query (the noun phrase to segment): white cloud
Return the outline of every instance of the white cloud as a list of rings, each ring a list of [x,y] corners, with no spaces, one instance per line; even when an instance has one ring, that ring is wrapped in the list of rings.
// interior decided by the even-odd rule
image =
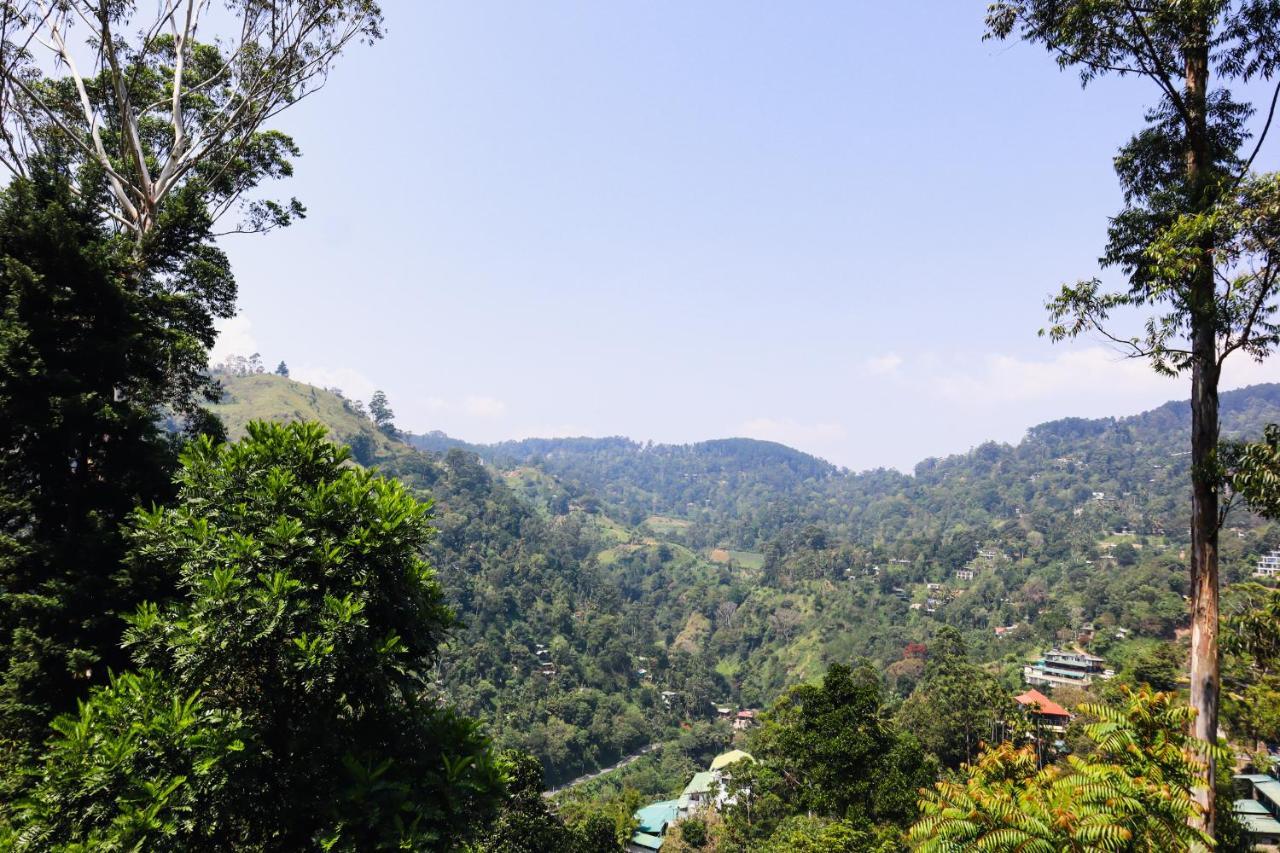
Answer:
[[[895,353],[887,353],[887,354],[867,359],[864,363],[865,370],[872,375],[886,375],[894,373],[903,363],[903,358]]]
[[[1125,358],[1106,347],[1092,346],[1061,351],[1052,357],[1043,359],[1028,359],[1001,354],[989,354],[969,370],[944,372],[932,379],[934,392],[945,400],[995,403],[1024,403],[1059,400],[1068,401],[1088,399],[1131,402],[1140,408],[1189,395],[1189,377],[1172,378],[1156,374],[1146,360]],[[1275,381],[1278,377],[1274,358],[1261,365],[1238,356],[1227,361],[1220,387],[1226,389],[1262,382]],[[1127,408],[1115,414],[1129,413]]]
[[[300,366],[290,366],[290,377],[296,380],[323,388],[337,387],[341,389],[348,398],[359,399],[367,402],[377,387],[373,381],[358,371],[346,367],[334,368],[305,364]]]
[[[499,417],[505,413],[506,409],[505,403],[492,397],[484,396],[468,396],[462,401],[461,409],[465,414],[475,417]]]
[[[934,378],[934,390],[941,397],[952,400],[980,400],[990,402],[1022,402],[1099,395],[1110,396],[1137,394],[1146,397],[1153,393],[1173,394],[1178,392],[1177,383],[1154,373],[1145,362],[1127,359],[1103,347],[1090,347],[1084,349],[1068,350],[1046,359],[1027,359],[1001,354],[990,354],[963,372],[950,372]]]
[[[216,325],[218,335],[209,354],[209,364],[220,364],[232,355],[249,356],[258,351],[258,345],[252,333],[252,323],[245,315],[240,314],[231,318],[218,321]]]

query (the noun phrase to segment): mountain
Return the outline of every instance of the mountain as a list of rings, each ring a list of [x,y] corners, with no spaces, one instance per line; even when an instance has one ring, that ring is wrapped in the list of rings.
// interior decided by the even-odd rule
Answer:
[[[217,408],[234,434],[254,417],[312,418],[326,422],[337,439],[358,444],[357,459],[398,477],[436,500],[437,539],[431,556],[461,622],[439,666],[441,689],[466,712],[488,720],[497,741],[538,754],[552,784],[608,762],[650,740],[671,737],[683,722],[709,718],[717,701],[761,707],[790,684],[818,676],[829,663],[865,659],[877,663],[900,696],[909,692],[918,668],[902,654],[908,643],[927,642],[941,624],[958,627],[977,656],[999,664],[1012,685],[1025,658],[1089,628],[1124,627],[1127,638],[1100,629],[1093,648],[1121,666],[1158,638],[1169,638],[1185,622],[1187,479],[1186,403],[1170,403],[1135,417],[1060,420],[1033,427],[1018,445],[987,443],[964,454],[922,461],[911,475],[889,470],[852,473],[780,444],[742,439],[662,446],[619,438],[538,439],[476,446],[439,434],[394,438],[381,433],[349,402],[310,386],[262,375],[226,378],[227,399]],[[1265,423],[1280,420],[1280,384],[1229,391],[1221,400],[1227,437],[1257,437]],[[1246,577],[1258,552],[1280,544],[1280,530],[1237,511],[1223,540],[1223,576],[1228,582]]]

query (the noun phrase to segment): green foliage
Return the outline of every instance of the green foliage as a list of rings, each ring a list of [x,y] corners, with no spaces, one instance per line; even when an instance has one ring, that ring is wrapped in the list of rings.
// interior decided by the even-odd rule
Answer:
[[[803,813],[846,822],[862,831],[877,825],[906,825],[914,816],[916,791],[934,777],[934,768],[913,737],[899,730],[885,709],[878,675],[866,666],[853,671],[842,665],[832,665],[819,685],[801,685],[786,693],[767,714],[749,743],[756,762],[733,765],[732,780],[737,802],[726,810],[726,827],[738,843],[749,847],[772,837],[787,816]]]
[[[125,640],[139,666],[165,680],[171,696],[200,695],[200,708],[236,722],[235,736],[245,745],[237,760],[205,768],[223,775],[196,790],[217,792],[190,805],[200,820],[178,824],[175,844],[198,845],[204,826],[216,827],[218,845],[290,850],[321,846],[331,850],[444,846],[483,822],[501,780],[478,725],[438,706],[431,698],[429,672],[450,619],[439,586],[420,554],[430,536],[430,506],[415,500],[401,484],[348,465],[346,450],[324,440],[324,430],[315,424],[250,424],[247,438],[232,445],[196,440],[184,450],[177,505],[138,512],[132,533],[131,564],[137,571],[177,576],[183,598],[166,605],[143,604],[134,615]],[[102,692],[83,714],[91,748],[105,753],[80,765],[108,768],[94,784],[107,801],[125,800],[138,783],[127,767],[111,761],[112,728],[99,737],[93,730],[113,720],[93,707],[114,697]],[[59,798],[88,780],[47,770],[39,789],[57,788]],[[74,814],[77,843],[107,828]],[[34,812],[21,832],[39,835],[48,816]],[[206,766],[200,754],[178,760]],[[63,724],[62,738],[82,737]],[[70,744],[54,744],[55,754],[74,749]]]
[[[499,466],[497,472],[446,436],[415,437],[444,452],[418,453],[389,439],[319,389],[262,376],[226,379],[228,402],[219,409],[233,431],[253,416],[323,418],[341,436],[369,435],[367,462],[434,496],[440,533],[429,547],[448,601],[463,621],[443,655],[441,677],[450,700],[468,715],[490,720],[497,744],[538,755],[551,786],[569,780],[706,719],[717,703],[762,708],[790,684],[820,678],[829,663],[866,658],[891,671],[896,692],[904,698],[923,674],[902,652],[910,641],[931,644],[944,624],[959,629],[974,659],[1013,692],[1022,658],[1056,644],[1074,642],[1085,621],[1098,627],[1092,647],[1120,669],[1135,649],[1186,624],[1187,577],[1174,568],[1185,543],[1186,402],[1121,419],[1067,419],[1037,426],[1016,446],[988,444],[960,456],[926,461],[911,478],[887,471],[852,475],[777,446],[730,441],[676,448],[613,439],[532,442],[526,455],[514,445],[470,448]],[[1254,436],[1280,413],[1280,386],[1265,385],[1222,395],[1224,427],[1231,436]],[[663,751],[589,786],[599,794],[618,777],[658,799],[684,771]],[[1223,538],[1224,573],[1241,578],[1269,534],[1257,519],[1242,513],[1231,517],[1242,536]],[[765,553],[765,569],[708,562],[702,542]],[[1008,555],[972,584],[956,584],[952,577],[981,547]],[[908,609],[925,598],[924,582],[943,582],[945,603],[931,616]],[[632,529],[622,522],[633,515],[648,518],[654,507],[682,521]],[[1111,543],[1129,543],[1138,557],[1131,567],[1105,559]],[[970,743],[993,740],[988,726],[973,724]],[[555,675],[543,675],[540,661],[554,657]],[[998,640],[994,626],[1018,626]],[[1115,640],[1117,626],[1139,639]]]
[[[1222,451],[1223,463],[1228,473],[1230,485],[1247,503],[1254,511],[1273,519],[1280,519],[1280,424],[1267,424],[1262,441],[1255,442],[1236,442],[1226,444]]]
[[[29,179],[14,179],[0,194],[0,412],[0,652],[0,766],[13,767],[29,756],[55,714],[73,709],[77,699],[127,662],[118,645],[122,616],[144,599],[162,600],[173,593],[173,575],[124,569],[120,525],[137,504],[170,499],[177,441],[163,430],[163,417],[175,413],[191,431],[219,431],[200,406],[213,387],[204,373],[208,348],[214,340],[213,318],[230,316],[235,290],[225,256],[210,243],[208,219],[199,208],[175,206],[168,211],[136,258],[135,247],[103,226],[90,201],[72,190],[68,176],[42,163]]]
[[[473,849],[479,853],[541,853],[545,851],[564,851],[568,853],[590,849],[617,849],[610,821],[606,838],[615,846],[602,848],[591,846],[599,836],[599,828],[593,822],[581,838],[568,828],[542,796],[543,786],[542,768],[535,757],[507,750],[500,758],[499,764],[506,782],[507,796],[494,822],[485,831],[482,839]]]
[[[384,432],[394,435],[396,431],[394,424],[394,414],[389,404],[387,397],[383,391],[376,390],[369,402],[369,413],[377,427]]]
[[[1087,727],[1088,736],[1097,744],[1097,752],[1087,761],[1071,755],[1065,764],[1040,768],[1033,746],[1018,749],[1005,742],[983,753],[961,782],[940,781],[920,799],[921,816],[908,835],[922,853],[976,849],[995,851],[1175,851],[1213,843],[1187,821],[1199,812],[1190,792],[1203,768],[1187,755],[1195,743],[1186,733],[1193,713],[1174,694],[1155,692],[1145,687],[1135,691],[1124,690],[1124,707],[1090,706],[1081,709],[1099,719]]]
[[[891,839],[878,838],[875,833],[859,829],[846,821],[826,819],[807,815],[795,815],[782,822],[760,849],[764,853],[892,853],[901,848]]]
[[[684,846],[696,849],[700,849],[708,843],[709,835],[706,822],[699,818],[689,818],[679,823],[679,838]]]
[[[108,685],[94,690],[89,700],[81,703],[78,715],[63,715],[53,724],[58,736],[52,739],[38,784],[25,801],[18,804],[15,823],[23,828],[12,838],[15,850],[165,850],[216,849],[222,846],[224,827],[209,806],[233,795],[226,787],[243,747],[244,727],[237,713],[225,714],[211,708],[195,693],[183,697],[157,672],[145,670],[114,677]]]
[[[922,679],[898,713],[898,722],[946,767],[955,768],[975,757],[983,743],[993,743],[1006,738],[1006,724],[1014,715],[1014,705],[1004,684],[987,670],[970,662],[959,632],[947,625],[929,646],[929,656]]]
[[[1245,584],[1234,589],[1231,604],[1223,621],[1224,650],[1226,654],[1224,666],[1224,712],[1233,732],[1252,741],[1280,742],[1280,590],[1255,584]]]

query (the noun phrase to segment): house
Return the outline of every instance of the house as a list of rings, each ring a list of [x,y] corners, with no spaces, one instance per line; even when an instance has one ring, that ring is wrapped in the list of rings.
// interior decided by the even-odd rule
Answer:
[[[1233,776],[1239,793],[1247,795],[1235,801],[1233,810],[1254,845],[1261,846],[1280,846],[1280,781],[1268,774],[1256,773]]]
[[[1280,577],[1280,549],[1276,549],[1260,557],[1253,574],[1255,577],[1270,578],[1275,578]]]
[[[700,811],[710,803],[718,791],[720,779],[717,773],[710,771],[703,771],[694,774],[692,779],[682,792],[677,802],[680,819],[688,817]]]
[[[974,570],[967,568],[963,568],[955,570],[955,578],[960,581],[972,581],[975,576]]]
[[[650,853],[661,848],[665,840],[665,835],[670,825],[679,818],[677,799],[652,804],[637,811],[633,816],[638,825],[626,847],[627,853]]]
[[[722,706],[718,706],[716,710],[718,719],[727,720],[733,716],[733,708]]]
[[[742,750],[735,749],[719,755],[712,761],[710,768],[710,772],[721,772],[734,763],[744,760],[753,762],[754,758],[748,753]]]
[[[1280,844],[1280,821],[1273,817],[1260,802],[1252,799],[1239,799],[1234,801],[1233,811],[1237,820],[1242,827],[1252,845],[1256,848],[1274,848]]]
[[[733,722],[733,729],[736,731],[743,731],[755,725],[755,720],[756,710],[745,709],[738,712]]]
[[[1063,735],[1073,716],[1066,709],[1035,689],[1031,689],[1013,698],[1015,701],[1026,710],[1031,721],[1041,728]]]
[[[1018,627],[1016,623],[1008,626],[998,626],[994,628],[994,633],[997,638],[1003,638],[1009,635]]]
[[[1034,664],[1025,665],[1023,676],[1025,683],[1033,687],[1044,686],[1051,687],[1066,684],[1086,686],[1092,683],[1095,678],[1105,679],[1115,675],[1113,671],[1104,669],[1105,659],[1082,652],[1052,649]]]
[[[747,752],[735,749],[717,756],[711,763],[710,772],[715,776],[716,786],[714,801],[717,808],[735,804],[736,800],[733,794],[732,777],[733,773],[732,766],[740,762],[754,762],[754,758]]]

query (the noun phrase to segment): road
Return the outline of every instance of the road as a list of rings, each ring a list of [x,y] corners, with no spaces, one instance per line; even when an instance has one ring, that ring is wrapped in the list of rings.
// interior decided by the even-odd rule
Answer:
[[[543,793],[543,798],[549,798],[559,793],[617,770],[639,758],[661,747],[663,743],[652,743],[638,751],[623,758],[612,765],[574,779],[564,784]]]

